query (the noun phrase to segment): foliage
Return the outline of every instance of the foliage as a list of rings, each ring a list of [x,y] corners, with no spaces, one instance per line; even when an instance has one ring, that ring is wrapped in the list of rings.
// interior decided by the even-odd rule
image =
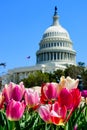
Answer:
[[[78,66],[83,67],[85,67],[85,63],[83,62],[78,62]]]
[[[84,70],[84,68],[80,66],[70,65],[69,67],[68,65],[64,72],[66,77],[69,76],[72,78],[75,78],[76,80],[77,76],[78,75],[82,75],[82,74]]]
[[[24,85],[28,88],[32,87],[33,86],[41,86],[42,83],[49,82],[49,75],[47,73],[43,73],[40,71],[36,71],[32,73],[27,77],[29,78],[23,79]]]
[[[81,76],[82,76],[83,83],[84,89],[87,89],[87,70],[84,69],[84,70]]]

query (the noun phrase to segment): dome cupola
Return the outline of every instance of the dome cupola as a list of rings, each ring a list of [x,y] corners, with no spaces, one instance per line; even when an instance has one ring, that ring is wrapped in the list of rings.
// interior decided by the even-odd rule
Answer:
[[[69,33],[65,30],[67,29],[65,29],[60,25],[59,21],[59,17],[57,13],[57,7],[55,7],[55,10],[53,18],[53,24],[45,30],[44,35],[43,33],[43,38],[49,38],[51,36],[62,38],[66,38],[66,39],[70,40]]]

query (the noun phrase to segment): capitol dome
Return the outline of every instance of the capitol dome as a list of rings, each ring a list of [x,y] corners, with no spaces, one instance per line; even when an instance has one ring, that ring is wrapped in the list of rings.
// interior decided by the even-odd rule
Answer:
[[[64,66],[72,64],[75,65],[76,63],[75,59],[76,53],[74,49],[73,51],[73,46],[72,46],[73,44],[70,38],[68,31],[60,25],[59,21],[59,17],[57,13],[57,7],[55,7],[55,11],[53,17],[53,21],[52,25],[47,28],[44,32],[41,40],[39,44],[39,49],[36,53],[37,60],[36,58],[37,65],[38,64],[44,64],[45,66],[50,65],[55,66],[59,66],[66,67]]]

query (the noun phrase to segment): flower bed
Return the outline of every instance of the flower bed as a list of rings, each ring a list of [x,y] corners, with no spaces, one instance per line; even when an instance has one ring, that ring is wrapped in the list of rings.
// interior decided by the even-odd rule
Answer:
[[[74,80],[69,77],[65,78],[66,77],[62,76],[59,83],[55,83],[51,82],[52,83],[46,83],[42,84],[42,86],[38,88],[38,92],[36,88],[25,88],[23,82],[17,84],[10,82],[8,85],[6,84],[2,91],[0,95],[0,130],[48,130],[66,130],[76,130],[77,128],[80,130],[85,129],[87,125],[87,110],[86,99],[87,93],[84,89],[81,93],[79,89],[78,88],[79,79]]]

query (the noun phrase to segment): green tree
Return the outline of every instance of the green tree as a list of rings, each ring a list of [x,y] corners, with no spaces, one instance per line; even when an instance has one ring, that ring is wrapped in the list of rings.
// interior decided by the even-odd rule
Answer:
[[[65,76],[65,77],[70,76],[72,78],[76,79],[77,77],[77,75],[82,75],[83,71],[84,71],[84,67],[80,66],[70,65],[71,66],[66,66],[68,67],[64,70]]]
[[[54,74],[52,73],[48,73],[49,77],[49,82],[56,82],[56,78]]]
[[[87,69],[84,69],[83,73],[82,74],[83,85],[83,89],[87,89]]]
[[[25,87],[29,88],[35,86],[41,86],[43,84],[41,83],[49,82],[49,75],[47,73],[43,73],[40,71],[36,71],[32,73],[27,77],[29,78],[23,79],[23,80]]]
[[[57,69],[59,70],[54,71],[54,73],[53,73],[57,83],[58,81],[59,83],[60,77],[65,75],[63,70]]]
[[[78,62],[78,66],[83,67],[85,67],[85,63],[83,62]]]

